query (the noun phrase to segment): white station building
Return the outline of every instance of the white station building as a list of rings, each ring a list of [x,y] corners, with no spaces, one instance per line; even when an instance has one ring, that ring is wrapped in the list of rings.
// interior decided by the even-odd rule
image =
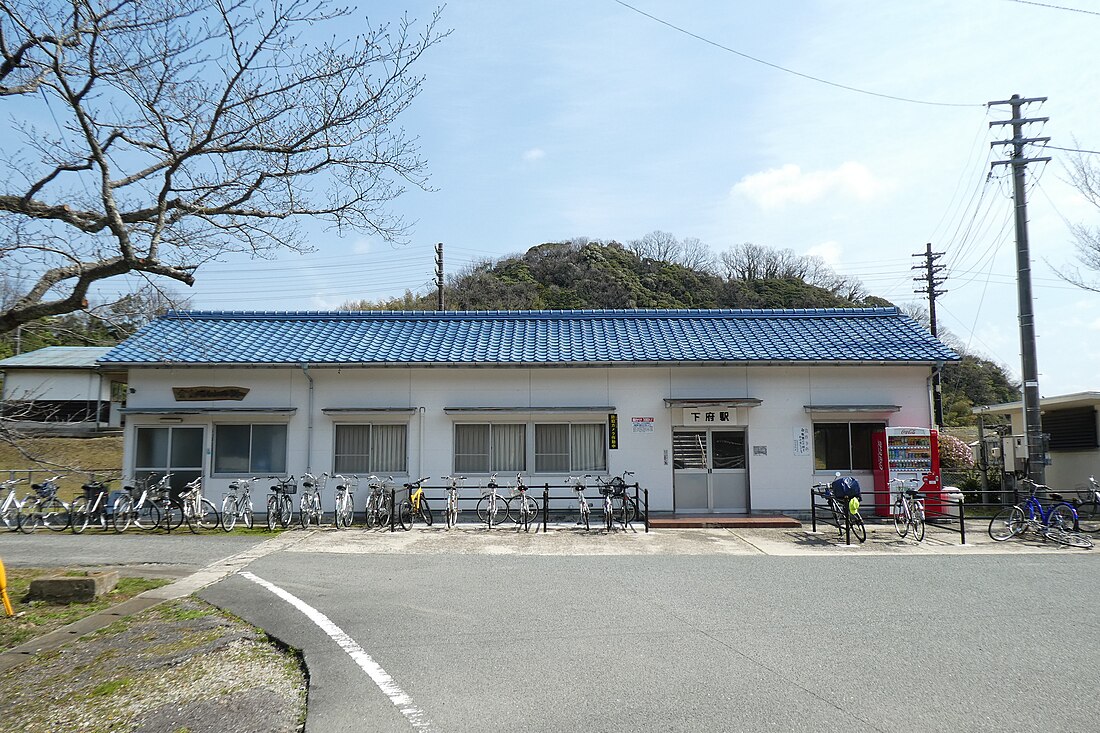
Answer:
[[[765,513],[809,510],[809,486],[844,471],[871,485],[871,434],[885,426],[931,427],[930,385],[933,368],[959,357],[897,308],[790,310],[639,310],[466,312],[174,312],[156,320],[99,359],[102,366],[128,371],[124,471],[134,477],[172,471],[176,487],[201,474],[209,496],[218,497],[233,478],[322,472],[393,477],[396,481],[461,474],[473,488],[496,472],[505,484],[521,473],[528,485],[562,484],[569,474],[615,475],[628,470],[649,493],[651,511],[685,513]],[[267,483],[255,485],[253,500],[262,507]],[[331,510],[331,487],[324,504]]]

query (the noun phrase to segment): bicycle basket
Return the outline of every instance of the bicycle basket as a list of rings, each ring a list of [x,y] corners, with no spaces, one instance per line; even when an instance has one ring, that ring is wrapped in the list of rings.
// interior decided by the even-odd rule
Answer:
[[[93,481],[82,485],[83,497],[89,501],[94,501],[98,496],[100,492],[108,490],[108,486],[106,482]]]
[[[297,485],[293,483],[285,484],[276,483],[271,488],[272,492],[288,495],[293,495],[297,493]]]
[[[854,477],[848,476],[843,476],[833,481],[830,485],[831,492],[837,499],[844,500],[861,497],[861,488],[858,481]]]
[[[39,497],[48,498],[56,495],[58,491],[58,486],[51,483],[44,483],[40,484],[33,484],[32,489],[36,492]]]

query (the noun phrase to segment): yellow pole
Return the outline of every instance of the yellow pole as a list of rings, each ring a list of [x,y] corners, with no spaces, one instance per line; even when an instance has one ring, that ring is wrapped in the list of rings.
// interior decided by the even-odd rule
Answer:
[[[2,598],[3,606],[7,616],[9,617],[14,616],[14,611],[9,597],[7,591],[7,587],[6,572],[2,560],[0,560],[0,598]]]

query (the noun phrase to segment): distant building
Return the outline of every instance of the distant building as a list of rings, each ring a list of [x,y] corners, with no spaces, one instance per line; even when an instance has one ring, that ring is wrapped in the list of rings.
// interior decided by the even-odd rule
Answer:
[[[125,373],[114,370],[105,373],[96,361],[110,351],[111,347],[82,347],[60,346],[45,348],[0,360],[0,371],[4,376],[1,395],[5,417],[31,423],[91,424],[96,427],[120,426],[118,406],[112,411],[112,384],[116,385],[116,403],[122,402]]]
[[[1054,489],[1068,491],[1087,488],[1089,475],[1100,476],[1100,414],[1097,409],[1100,404],[1100,392],[1090,391],[1057,396],[1040,398],[1042,432],[1049,435],[1049,449],[1051,464],[1047,467],[1045,481]],[[1021,401],[972,408],[974,413],[982,416],[995,415],[1008,416],[1011,420],[1013,436],[1025,435],[1024,418],[1024,407]]]

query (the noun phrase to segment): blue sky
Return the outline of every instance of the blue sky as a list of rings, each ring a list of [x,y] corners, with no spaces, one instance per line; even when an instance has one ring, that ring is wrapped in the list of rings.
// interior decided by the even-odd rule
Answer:
[[[632,6],[722,46],[824,80],[882,94],[941,104],[906,102],[853,92],[762,65],[663,25],[613,0],[560,0],[551,4],[483,0],[448,4],[442,21],[454,33],[420,61],[424,90],[402,120],[428,160],[433,192],[410,191],[393,206],[413,223],[408,244],[397,248],[374,238],[310,231],[316,253],[257,263],[226,262],[202,268],[192,294],[193,307],[227,309],[316,309],[423,288],[432,278],[432,247],[444,241],[449,271],[481,258],[521,252],[536,244],[580,236],[627,241],[655,229],[701,239],[717,252],[745,241],[822,256],[838,271],[860,278],[871,292],[901,304],[915,300],[911,268],[927,241],[946,254],[948,294],[940,300],[941,325],[978,351],[1019,372],[1012,206],[1006,168],[989,168],[1000,152],[989,145],[1005,133],[987,123],[1007,117],[1006,108],[988,110],[984,103],[1013,95],[1050,98],[1028,112],[1051,120],[1028,133],[1053,137],[1051,145],[1100,149],[1097,46],[1100,15],[1003,0],[880,2],[845,0],[746,2],[635,0]],[[1042,394],[1100,389],[1100,294],[1079,290],[1057,279],[1046,262],[1061,266],[1073,260],[1067,221],[1095,223],[1100,215],[1065,182],[1064,152],[1054,150],[1054,163],[1029,168],[1029,199]],[[436,3],[379,1],[360,6],[373,22],[430,15]],[[1057,3],[1092,11],[1085,0]]]

